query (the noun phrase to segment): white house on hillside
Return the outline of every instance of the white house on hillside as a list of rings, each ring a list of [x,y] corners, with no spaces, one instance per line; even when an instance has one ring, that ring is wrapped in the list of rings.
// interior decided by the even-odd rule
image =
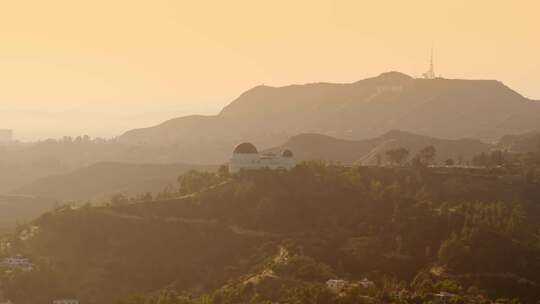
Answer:
[[[25,272],[27,272],[32,271],[34,266],[29,260],[29,259],[24,257],[20,255],[15,255],[17,256],[8,257],[3,260],[0,264],[2,266],[12,269],[19,269]]]
[[[334,293],[338,294],[342,292],[344,290],[348,283],[346,280],[336,279],[330,279],[332,280],[328,280],[326,283],[327,288]]]
[[[296,164],[293,154],[290,150],[285,150],[280,153],[280,155],[270,154],[260,154],[253,144],[245,142],[238,145],[235,148],[229,163],[229,172],[234,173],[243,170],[251,170],[264,168],[275,169],[292,169]]]

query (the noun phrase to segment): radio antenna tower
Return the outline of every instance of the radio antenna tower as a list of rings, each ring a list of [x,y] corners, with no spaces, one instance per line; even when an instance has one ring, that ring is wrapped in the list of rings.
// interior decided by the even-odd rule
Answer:
[[[423,74],[423,78],[428,79],[434,79],[436,78],[434,68],[434,62],[433,47],[431,48],[430,59],[430,66],[428,71],[424,73]]]

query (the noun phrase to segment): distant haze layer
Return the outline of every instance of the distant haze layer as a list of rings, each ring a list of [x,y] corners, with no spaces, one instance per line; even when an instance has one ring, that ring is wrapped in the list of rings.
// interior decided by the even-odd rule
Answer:
[[[154,125],[174,117],[197,113],[209,115],[218,113],[220,109],[209,107],[198,107],[184,108],[172,107],[159,107],[145,111],[140,109],[129,109],[114,111],[108,111],[104,109],[100,112],[77,110],[71,110],[54,112],[50,111],[20,110],[0,110],[0,129],[13,129],[15,140],[24,142],[42,140],[50,138],[61,138],[65,136],[75,137],[85,135],[93,137],[110,138],[117,136],[128,130],[135,128]]]
[[[0,110],[24,110],[48,112],[79,111],[86,113],[115,113],[119,119],[109,130],[127,129],[121,116],[126,113],[160,112],[172,105],[199,113],[201,108],[209,107],[218,109],[236,98],[242,91],[261,84],[274,86],[321,81],[347,83],[392,70],[398,70],[417,77],[428,69],[430,48],[435,47],[435,74],[450,78],[473,79],[498,79],[530,99],[540,99],[540,42],[538,38],[540,2],[533,0],[515,2],[501,1],[395,1],[389,2],[280,0],[269,2],[233,0],[229,1],[131,1],[123,0],[105,1],[31,0],[4,2],[0,11],[0,35],[2,42],[0,53]],[[84,129],[90,134],[101,134],[102,122],[87,125],[58,117],[55,124],[70,134],[70,128]],[[34,123],[31,128],[42,131],[36,137],[56,136],[59,132],[46,130],[45,124]],[[0,128],[10,128],[9,123],[2,120]],[[101,116],[95,115],[90,118],[101,122]],[[180,115],[171,110],[170,118]],[[142,119],[139,124],[143,126],[148,122]]]

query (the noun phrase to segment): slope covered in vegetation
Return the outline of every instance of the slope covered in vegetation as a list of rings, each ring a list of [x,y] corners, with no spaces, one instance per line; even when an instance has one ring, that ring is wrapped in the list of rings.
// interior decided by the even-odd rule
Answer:
[[[14,241],[13,249],[32,258],[38,266],[34,272],[5,275],[1,281],[6,294],[18,303],[35,303],[57,297],[76,297],[87,303],[142,303],[265,303],[271,301],[290,303],[344,303],[344,298],[356,303],[367,299],[384,302],[400,293],[404,301],[412,303],[425,300],[436,292],[447,291],[458,295],[462,302],[466,297],[487,298],[518,298],[525,302],[540,300],[540,242],[538,236],[540,225],[540,189],[537,178],[510,183],[486,171],[416,168],[349,168],[310,161],[299,165],[291,171],[267,170],[244,172],[231,176],[221,169],[217,174],[191,172],[180,178],[180,198],[131,204],[117,204],[104,207],[65,208],[46,214],[33,224],[39,227],[35,236],[25,241]],[[328,295],[323,283],[335,277],[358,282],[366,276],[375,282],[371,290],[359,290],[343,296]],[[187,294],[192,296],[177,296],[174,292]]]

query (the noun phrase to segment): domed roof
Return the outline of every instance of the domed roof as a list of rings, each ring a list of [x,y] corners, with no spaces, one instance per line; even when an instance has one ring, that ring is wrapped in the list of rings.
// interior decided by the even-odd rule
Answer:
[[[284,157],[293,157],[293,155],[292,151],[291,151],[287,149],[286,149],[282,151],[281,156]]]
[[[250,143],[246,142],[245,142],[236,146],[233,152],[233,154],[258,154],[258,151],[254,145]]]

